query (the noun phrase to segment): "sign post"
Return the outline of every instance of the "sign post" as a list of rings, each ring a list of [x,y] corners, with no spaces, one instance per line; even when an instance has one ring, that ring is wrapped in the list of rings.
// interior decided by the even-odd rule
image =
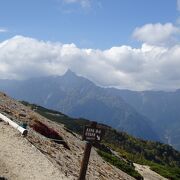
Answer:
[[[93,141],[94,142],[100,142],[101,140],[102,134],[102,130],[100,128],[96,128],[97,124],[96,122],[92,122],[91,126],[86,126],[84,127],[83,140],[86,140],[87,141],[85,146],[84,155],[81,165],[80,174],[78,180],[85,180],[86,173],[88,165],[90,155],[92,146]]]
[[[84,153],[84,156],[81,164],[81,168],[79,178],[78,180],[85,180],[86,173],[88,165],[90,155],[92,146],[92,143],[90,142],[86,142]]]

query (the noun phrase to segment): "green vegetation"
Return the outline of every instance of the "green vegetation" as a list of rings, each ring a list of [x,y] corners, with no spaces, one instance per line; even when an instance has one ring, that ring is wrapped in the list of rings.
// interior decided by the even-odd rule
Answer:
[[[105,129],[105,135],[102,142],[102,146],[97,147],[102,150],[97,152],[106,160],[131,175],[136,177],[136,171],[133,170],[133,166],[131,166],[125,163],[130,161],[141,164],[150,166],[150,168],[159,174],[163,176],[172,180],[180,180],[180,152],[174,150],[171,146],[157,142],[147,141],[137,138],[135,138],[123,132],[120,132],[108,126],[102,124],[98,124],[98,126]],[[72,133],[82,134],[83,130],[83,126],[88,124],[91,122],[84,119],[74,119],[67,116],[59,112],[50,110],[36,105],[31,105],[27,103],[23,102],[25,104],[29,106],[34,110],[40,114],[51,120],[59,123],[63,123],[68,130]],[[121,162],[118,157],[114,156],[107,151],[102,148],[102,147],[106,147],[105,149],[108,147],[117,152],[118,152],[119,156],[126,160]]]
[[[23,101],[20,103],[22,103],[27,106],[28,106],[33,110],[45,117],[49,119],[50,120],[54,121],[58,123],[64,124],[66,128],[72,131],[73,132],[80,134],[82,134],[83,130],[83,126],[91,122],[83,119],[75,119],[71,118],[68,116],[60,112],[52,110],[50,110],[46,108],[33,104],[29,104],[28,102]]]
[[[124,162],[126,161],[120,159],[114,155],[98,150],[99,151],[97,151],[100,156],[104,158],[103,159],[115,166],[125,172],[138,180],[142,180],[144,178],[135,170],[135,166],[134,168],[133,163],[128,162]]]
[[[124,158],[140,164],[146,165],[150,166],[151,169],[161,175],[172,180],[179,180],[180,178],[180,153],[172,148],[171,146],[164,144],[158,142],[146,141],[130,136],[125,133],[119,132],[113,129],[109,128],[107,128],[103,143],[107,146],[118,152],[120,156]]]
[[[150,165],[150,166],[153,171],[157,172],[163,176],[169,179],[175,180],[179,180],[180,178],[180,168],[176,167],[163,166],[158,164],[153,163],[151,164]]]
[[[128,158],[136,162],[141,163],[147,163],[147,161],[149,161],[163,165],[167,165],[173,167],[180,167],[180,153],[172,148],[171,146],[157,142],[147,141],[132,137],[125,133],[121,132],[119,132],[111,128],[106,128],[106,133],[104,139],[104,143],[109,146],[113,149],[117,151],[123,156]]]

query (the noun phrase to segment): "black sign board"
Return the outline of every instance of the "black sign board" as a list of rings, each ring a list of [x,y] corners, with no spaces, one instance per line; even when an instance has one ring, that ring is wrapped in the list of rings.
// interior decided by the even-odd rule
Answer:
[[[89,127],[91,126],[86,126],[84,127],[83,140],[89,141],[93,142],[91,141],[96,142],[100,142],[104,133],[102,132],[105,132],[101,129],[99,128]]]

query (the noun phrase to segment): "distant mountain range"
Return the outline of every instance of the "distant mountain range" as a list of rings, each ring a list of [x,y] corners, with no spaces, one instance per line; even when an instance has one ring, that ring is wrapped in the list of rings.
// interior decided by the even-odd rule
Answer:
[[[5,92],[17,99],[23,100],[56,110],[60,111],[74,117],[81,117],[97,121],[111,126],[117,129],[125,131],[137,137],[152,140],[160,140],[167,143],[167,142],[180,150],[180,143],[178,137],[180,130],[180,124],[178,121],[178,116],[180,119],[180,112],[178,108],[180,104],[180,92],[178,91],[170,93],[162,92],[153,92],[149,91],[141,92],[137,92],[126,90],[120,90],[112,88],[102,88],[97,86],[87,79],[79,76],[69,70],[62,76],[54,76],[30,79],[22,81],[10,80],[0,80],[0,90]]]
[[[122,97],[125,101],[133,107],[141,114],[149,118],[154,125],[155,129],[157,130],[160,137],[162,141],[169,144],[174,146],[175,148],[180,149],[180,90],[177,90],[174,92],[152,91],[136,92],[125,90],[115,90],[115,88],[113,94],[117,94]]]

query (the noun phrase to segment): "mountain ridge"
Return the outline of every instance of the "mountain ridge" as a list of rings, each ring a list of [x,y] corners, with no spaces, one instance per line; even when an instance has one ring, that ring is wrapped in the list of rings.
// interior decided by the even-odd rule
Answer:
[[[155,91],[149,91],[137,92],[133,91],[125,90],[118,91],[114,90],[120,96],[129,104],[134,107],[137,111],[150,119],[156,126],[155,128],[160,132],[159,135],[160,135],[163,142],[168,143],[174,146],[175,148],[180,149],[180,140],[179,142],[180,134],[180,122],[179,124],[180,113],[179,109],[180,103],[180,91],[178,88],[177,90],[173,92]]]
[[[134,108],[129,105],[119,96],[119,97],[108,92],[108,88],[102,88],[97,86],[89,80],[83,77],[77,75],[69,70],[62,76],[50,77],[46,77],[26,80],[24,81],[16,81],[15,85],[12,84],[9,89],[6,87],[2,88],[3,84],[0,85],[0,89],[2,89],[13,97],[17,99],[24,100],[29,102],[38,104],[51,109],[58,110],[73,117],[82,117],[93,120],[110,125],[118,129],[126,131],[135,136],[147,139],[159,140],[157,133],[153,130],[152,123],[144,116],[137,112]]]

